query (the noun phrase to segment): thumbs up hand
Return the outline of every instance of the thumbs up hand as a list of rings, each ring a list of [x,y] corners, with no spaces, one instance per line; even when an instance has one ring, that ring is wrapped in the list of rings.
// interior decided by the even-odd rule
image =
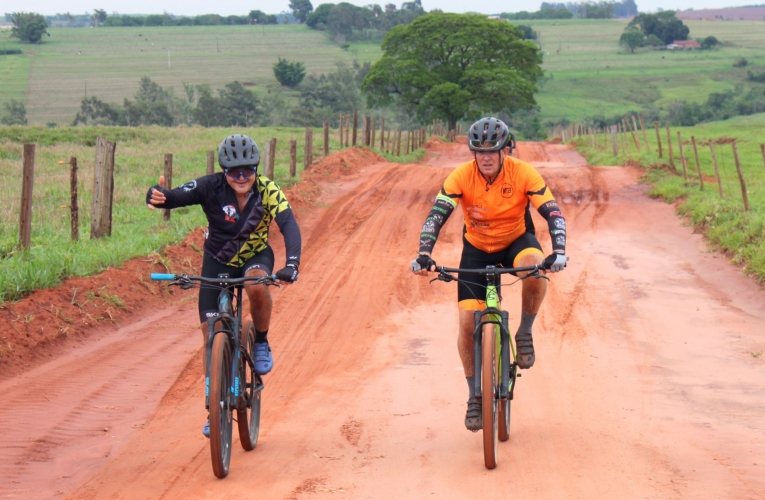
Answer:
[[[147,206],[150,210],[155,210],[154,205],[161,205],[165,203],[166,199],[165,195],[159,190],[155,188],[152,188],[150,202]],[[163,175],[159,177],[158,185],[161,190],[164,185],[165,179]]]

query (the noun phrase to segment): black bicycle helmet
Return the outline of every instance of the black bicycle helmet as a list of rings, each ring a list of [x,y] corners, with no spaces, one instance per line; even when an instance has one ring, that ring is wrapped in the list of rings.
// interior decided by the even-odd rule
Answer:
[[[487,152],[503,150],[510,143],[511,148],[515,147],[514,140],[507,126],[503,121],[493,117],[485,117],[472,124],[468,132],[468,144],[471,151]]]
[[[258,146],[249,136],[241,134],[235,134],[227,137],[220,143],[218,153],[218,161],[221,168],[230,168],[248,166],[258,166],[260,161],[260,152]]]

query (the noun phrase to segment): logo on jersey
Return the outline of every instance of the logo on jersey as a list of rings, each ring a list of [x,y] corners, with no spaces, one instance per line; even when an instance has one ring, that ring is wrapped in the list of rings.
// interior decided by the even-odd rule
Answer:
[[[182,189],[186,192],[187,192],[191,191],[197,187],[196,179],[188,182],[181,186]]]
[[[503,184],[501,191],[502,197],[507,198],[511,198],[513,194],[513,190],[511,185],[509,184]]]
[[[565,229],[566,227],[565,221],[566,220],[558,218],[560,219],[555,219],[554,224],[557,228],[561,229]]]
[[[225,220],[229,222],[235,222],[238,220],[239,216],[236,209],[233,205],[229,205],[222,207],[225,215]]]

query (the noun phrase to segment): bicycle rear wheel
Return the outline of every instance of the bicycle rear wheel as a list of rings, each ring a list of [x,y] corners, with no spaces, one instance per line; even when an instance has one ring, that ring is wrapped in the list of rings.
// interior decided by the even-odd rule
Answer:
[[[497,464],[498,432],[497,403],[498,371],[497,338],[494,324],[484,324],[482,331],[482,371],[481,375],[482,383],[482,408],[484,460],[486,469],[495,469]]]
[[[228,336],[221,331],[213,339],[210,372],[209,414],[210,422],[210,445],[213,470],[216,477],[223,478],[228,474],[231,454],[232,432],[232,410],[229,406],[229,400],[231,383],[230,379],[231,361],[231,348]]]
[[[237,421],[240,440],[243,450],[252,451],[256,446],[259,434],[261,399],[261,391],[258,387],[263,385],[260,377],[253,373],[253,368],[242,354],[240,376],[243,388],[238,400]],[[242,347],[248,354],[251,360],[254,360],[254,350],[255,330],[254,325],[251,320],[242,331]]]

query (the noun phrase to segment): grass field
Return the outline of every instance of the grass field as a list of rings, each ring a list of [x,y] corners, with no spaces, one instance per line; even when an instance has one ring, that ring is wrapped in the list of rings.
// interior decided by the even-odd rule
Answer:
[[[283,187],[288,187],[298,180],[289,176],[289,140],[298,140],[297,170],[302,171],[303,157],[304,129],[290,128],[221,129],[217,128],[107,127],[0,127],[0,176],[4,181],[0,186],[0,197],[3,201],[0,211],[0,303],[20,297],[35,289],[53,286],[66,277],[89,275],[137,256],[144,256],[160,251],[163,246],[181,241],[193,228],[206,225],[203,213],[196,206],[174,210],[171,222],[163,222],[160,212],[147,210],[144,196],[163,171],[164,153],[172,153],[174,187],[205,174],[207,150],[216,149],[221,139],[231,133],[247,133],[260,144],[273,137],[278,138],[274,179]],[[115,185],[112,236],[98,240],[89,240],[95,154],[94,142],[98,134],[117,142],[115,161]],[[25,251],[18,251],[19,212],[22,176],[22,145],[26,142],[37,142],[33,198],[32,247]],[[70,217],[69,166],[57,164],[73,156],[78,158],[80,242],[70,241]],[[425,151],[420,149],[402,157],[384,156],[393,161],[410,162],[419,160]],[[314,132],[314,160],[323,150],[323,133],[317,128]],[[337,130],[330,133],[330,151],[340,150]]]
[[[731,90],[745,78],[747,68],[733,68],[733,61],[743,56],[752,64],[765,65],[765,22],[721,22],[687,21],[691,39],[713,35],[728,46],[710,51],[656,51],[641,49],[633,55],[619,46],[617,42],[628,21],[622,20],[531,20],[517,23],[530,25],[540,34],[544,55],[544,71],[551,77],[536,96],[544,120],[556,120],[564,118],[575,121],[600,113],[607,116],[641,109],[652,104],[663,105],[676,100],[704,102],[710,93]]]
[[[303,25],[268,25],[263,26],[156,27],[79,29],[69,28],[50,28],[51,37],[38,46],[32,46],[8,39],[9,32],[0,33],[0,46],[23,49],[32,56],[11,56],[22,62],[3,63],[4,56],[0,57],[0,102],[6,101],[4,93],[10,97],[25,98],[29,122],[39,124],[54,122],[60,125],[71,123],[84,96],[96,96],[108,102],[122,103],[123,98],[134,96],[140,77],[148,76],[161,85],[175,89],[176,95],[183,96],[183,82],[198,84],[206,83],[217,89],[234,80],[253,83],[255,92],[264,92],[263,86],[275,82],[271,66],[280,58],[305,62],[308,74],[326,72],[333,69],[337,61],[351,62],[355,58],[362,62],[379,56],[379,46],[372,44],[358,44],[344,51],[323,33],[308,29]]]
[[[660,129],[663,148],[663,158],[659,158],[655,131],[651,129],[647,135],[651,151],[646,150],[640,137],[642,149],[639,153],[632,141],[627,152],[620,148],[620,155],[614,158],[611,137],[596,136],[594,147],[591,136],[577,138],[574,142],[592,165],[610,165],[637,162],[647,167],[645,180],[653,184],[650,194],[678,204],[678,212],[685,215],[706,234],[713,247],[727,252],[735,263],[745,265],[747,271],[757,276],[760,281],[765,281],[765,162],[759,146],[765,142],[765,113],[755,115],[738,117],[725,121],[671,129],[674,170],[668,164],[666,129]],[[732,149],[730,139],[736,139],[739,157],[747,188],[750,211],[744,211],[743,197]],[[709,144],[709,140],[722,142],[714,145],[724,196],[719,195]],[[681,133],[687,166],[688,180],[684,178],[677,140],[677,132]],[[692,135],[696,139],[699,161],[704,182],[704,191],[700,189],[699,177],[691,142]]]

